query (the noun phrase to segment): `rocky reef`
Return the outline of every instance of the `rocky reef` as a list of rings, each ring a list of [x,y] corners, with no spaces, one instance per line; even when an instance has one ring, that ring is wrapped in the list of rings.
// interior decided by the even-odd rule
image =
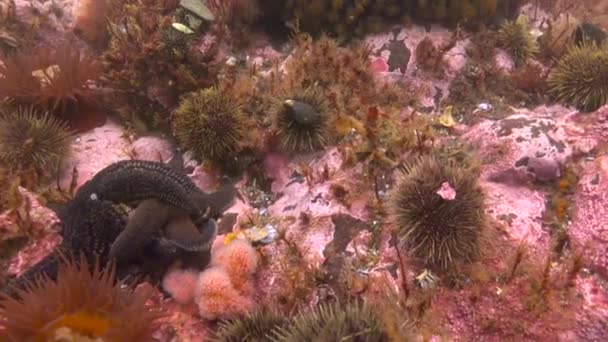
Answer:
[[[0,282],[0,340],[9,340],[298,341],[471,341],[521,340],[598,341],[608,335],[608,74],[607,5],[569,1],[430,1],[102,0],[0,0]]]

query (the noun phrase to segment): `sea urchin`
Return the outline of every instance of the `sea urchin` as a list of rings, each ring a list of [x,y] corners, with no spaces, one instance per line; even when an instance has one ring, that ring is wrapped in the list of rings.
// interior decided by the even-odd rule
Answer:
[[[308,152],[323,148],[326,145],[328,137],[328,109],[321,95],[311,87],[301,92],[293,91],[286,94],[278,99],[275,99],[272,111],[275,116],[276,133],[280,140],[281,146],[283,149],[291,153],[300,152]]]
[[[507,50],[517,65],[522,65],[530,58],[540,51],[534,36],[529,32],[526,21],[527,20],[526,16],[521,16],[515,21],[509,21],[502,25],[498,33],[498,41],[501,46]]]
[[[269,341],[277,329],[284,327],[288,324],[289,320],[284,316],[272,311],[259,311],[242,317],[220,323],[218,331],[215,334],[213,341],[222,342],[258,342]]]
[[[41,277],[27,288],[23,290],[18,290],[20,299],[15,299],[4,294],[0,295],[0,325],[4,326],[4,331],[0,332],[0,341],[42,341],[57,340],[58,336],[67,337],[71,340],[84,340],[88,338],[92,340],[119,341],[141,341],[150,339],[160,314],[149,310],[146,306],[147,292],[131,292],[124,289],[116,282],[114,267],[103,268],[97,263],[91,269],[83,256],[78,263],[72,258],[63,257],[56,282],[46,277]]]
[[[478,255],[480,238],[484,224],[484,195],[477,183],[477,175],[470,169],[462,167],[452,160],[430,156],[418,158],[415,163],[408,165],[393,191],[391,201],[392,221],[397,229],[401,242],[413,256],[424,259],[428,264],[446,267],[457,261],[472,261]]]
[[[387,341],[388,337],[385,331],[382,323],[375,312],[368,305],[357,302],[353,302],[343,305],[336,303],[326,304],[322,304],[314,309],[300,313],[299,315],[295,317],[293,323],[284,328],[279,329],[273,339],[276,342],[307,342],[311,341],[315,342],[328,341],[359,341],[374,342]]]
[[[173,131],[178,141],[183,148],[193,151],[198,158],[219,161],[225,161],[236,156],[241,148],[242,141],[246,136],[242,111],[238,102],[217,88],[213,87],[187,94],[182,99],[178,108],[173,115],[172,122]]]
[[[579,45],[570,47],[568,51],[562,56],[555,67],[549,75],[547,81],[549,88],[549,92],[559,101],[565,104],[574,106],[581,111],[590,112],[595,110],[608,102],[608,49],[598,47],[593,41],[585,40]]]
[[[46,113],[42,114],[38,113],[31,107],[21,107],[15,110],[0,112],[0,160],[18,170],[33,169],[40,171],[50,168],[54,169],[55,164],[69,152],[72,135],[65,124]]]

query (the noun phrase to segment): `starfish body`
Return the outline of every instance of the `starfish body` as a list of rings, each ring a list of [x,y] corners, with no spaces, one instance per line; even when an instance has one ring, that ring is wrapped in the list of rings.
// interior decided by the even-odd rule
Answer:
[[[124,160],[112,164],[102,170],[80,188],[76,195],[78,197],[84,197],[94,200],[105,200],[117,203],[129,203],[154,198],[184,210],[194,219],[199,219],[203,213],[201,209],[193,200],[192,195],[200,192],[197,186],[184,174],[180,174],[165,164],[158,162],[135,160]]]

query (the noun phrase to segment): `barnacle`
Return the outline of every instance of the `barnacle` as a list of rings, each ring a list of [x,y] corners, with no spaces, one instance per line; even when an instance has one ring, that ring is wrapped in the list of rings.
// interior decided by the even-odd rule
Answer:
[[[312,88],[309,88],[302,91],[291,91],[276,99],[272,111],[275,116],[275,120],[276,132],[280,139],[282,147],[289,152],[304,152],[313,151],[324,147],[327,143],[329,131],[329,119],[328,107],[322,95]]]
[[[56,169],[56,163],[69,153],[72,136],[66,125],[47,113],[41,114],[31,107],[20,107],[13,110],[0,111],[0,160],[15,170],[33,169],[39,171],[51,169]]]
[[[398,232],[401,242],[413,256],[421,258],[429,264],[443,267],[447,267],[458,261],[472,261],[478,256],[480,243],[484,226],[484,195],[477,183],[477,175],[472,170],[449,159],[430,156],[423,156],[407,166],[392,194],[391,205],[391,218]],[[451,198],[440,196],[439,191],[446,186],[455,191],[455,196]]]
[[[530,58],[539,52],[539,48],[535,38],[529,31],[526,21],[526,17],[522,15],[515,21],[509,21],[502,25],[498,33],[498,43],[507,50],[516,64],[520,65],[524,63]]]
[[[47,111],[68,122],[71,127],[80,130],[87,130],[105,123],[105,116],[98,111],[94,103],[92,89],[89,82],[97,79],[100,71],[97,64],[92,57],[84,55],[70,44],[66,43],[54,50],[43,48],[30,52],[22,52],[5,60],[4,66],[0,65],[0,99],[10,99],[19,104],[32,105],[43,110]]]
[[[578,109],[584,111],[592,111],[607,103],[608,99],[608,50],[600,48],[594,43],[590,41],[585,41],[581,45],[573,46],[566,52],[558,62],[556,66],[549,75],[547,81],[550,93],[559,101],[565,104],[574,106]]]
[[[105,268],[98,262],[91,264],[84,258],[76,259],[63,257],[60,263],[56,281],[44,276],[39,278],[24,289],[18,291],[19,299],[1,295],[0,304],[1,325],[5,328],[0,334],[1,340],[14,341],[44,341],[55,340],[61,336],[74,340],[83,340],[83,338],[119,341],[130,341],[151,339],[158,319],[162,316],[157,312],[150,311],[146,306],[147,292],[134,292],[122,288],[120,283],[116,283],[114,267]]]
[[[179,107],[173,115],[172,123],[173,131],[180,145],[186,149],[192,150],[198,158],[219,161],[224,161],[234,158],[240,150],[244,139],[246,135],[243,115],[238,101],[219,89],[214,87],[191,93],[184,96]]]

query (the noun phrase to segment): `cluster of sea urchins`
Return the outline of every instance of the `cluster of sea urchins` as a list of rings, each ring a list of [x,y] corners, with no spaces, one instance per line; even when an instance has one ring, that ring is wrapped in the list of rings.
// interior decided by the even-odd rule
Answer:
[[[484,195],[477,183],[477,174],[469,168],[465,167],[450,159],[431,156],[423,156],[407,166],[393,191],[391,207],[392,218],[402,245],[415,257],[421,258],[428,264],[445,268],[456,262],[471,262],[478,256],[480,240],[484,226]]]
[[[122,288],[120,283],[115,280],[115,267],[101,267],[98,262],[91,266],[83,255],[79,259],[63,256],[55,282],[46,276],[40,277],[26,288],[17,290],[18,299],[4,294],[0,294],[0,324],[5,329],[0,331],[0,341],[39,341],[70,340],[75,341],[92,340],[119,341],[141,341],[151,339],[156,326],[157,320],[160,316],[159,312],[150,311],[146,306],[148,295],[145,291],[136,293]]]
[[[269,341],[276,342],[340,341],[362,341],[377,342],[389,340],[387,332],[376,311],[370,305],[357,301],[345,303],[334,302],[321,304],[314,308],[302,311],[292,319],[288,319],[276,313],[269,311],[262,311],[221,323],[219,328],[212,340],[220,342],[244,341],[255,342]]]

